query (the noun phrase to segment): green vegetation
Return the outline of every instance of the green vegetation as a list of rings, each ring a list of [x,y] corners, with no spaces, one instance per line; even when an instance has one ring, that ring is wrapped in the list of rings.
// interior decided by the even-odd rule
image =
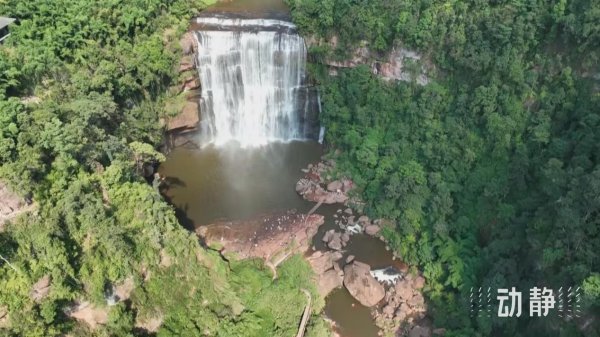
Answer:
[[[270,271],[257,261],[226,263],[217,253],[200,248],[195,236],[178,225],[174,211],[141,176],[145,166],[165,160],[155,149],[163,137],[159,119],[165,115],[170,86],[177,82],[178,38],[185,29],[192,13],[204,7],[202,1],[162,0],[97,1],[83,0],[0,0],[0,13],[18,18],[20,23],[12,27],[12,34],[0,50],[0,179],[34,200],[37,210],[8,224],[0,234],[0,311],[8,310],[8,319],[0,317],[0,336],[114,336],[153,335],[139,326],[155,319],[163,324],[155,334],[159,336],[290,336],[295,334],[306,299],[300,288],[309,288],[317,299],[316,290],[310,286],[310,269],[299,256],[282,264],[278,280],[272,282]],[[75,302],[90,302],[92,308],[108,312],[107,322],[92,329],[85,323],[69,317],[67,311]],[[114,286],[121,285],[131,280],[135,287],[129,298],[111,307],[106,304]],[[37,301],[31,297],[32,286],[47,275],[50,279],[50,291]],[[315,315],[308,335],[315,337],[324,336],[325,323]],[[324,302],[317,300],[314,312],[321,310]]]
[[[385,83],[372,74],[367,66],[337,71],[339,75],[331,78],[322,64],[313,65],[313,75],[321,85],[324,108],[323,121],[327,128],[326,141],[339,151],[340,174],[351,174],[358,184],[371,216],[395,219],[397,226],[384,234],[405,260],[420,267],[428,281],[426,291],[435,325],[448,329],[446,336],[600,336],[600,325],[596,322],[581,331],[582,322],[600,314],[600,132],[599,58],[600,54],[600,6],[595,1],[469,1],[401,0],[343,1],[289,0],[294,18],[304,34],[328,38],[339,36],[339,49],[348,49],[366,41],[375,51],[384,52],[397,43],[419,50],[436,68],[437,74],[430,84],[422,87],[412,83]],[[529,318],[470,317],[468,300],[470,287],[499,288],[517,286],[526,300],[530,287],[582,287],[584,298],[582,303],[583,319],[567,321],[559,318]],[[528,316],[527,300],[523,312]],[[323,54],[322,47],[313,51]]]

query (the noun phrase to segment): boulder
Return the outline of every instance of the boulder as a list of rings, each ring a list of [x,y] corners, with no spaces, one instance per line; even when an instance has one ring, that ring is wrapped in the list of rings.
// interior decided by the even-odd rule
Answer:
[[[327,243],[331,241],[334,235],[335,231],[332,229],[333,230],[328,230],[324,235],[322,239],[323,242]]]
[[[353,297],[363,305],[368,307],[372,307],[381,301],[385,295],[385,290],[381,284],[370,275],[370,267],[366,264],[356,261],[351,264],[348,264],[344,269],[344,285]]]
[[[408,305],[414,308],[423,308],[424,306],[424,299],[421,293],[419,292],[415,292],[412,298],[410,298],[407,302]]]
[[[344,213],[349,214],[347,215],[352,215],[353,213],[352,209],[350,208],[346,208],[344,211]]]
[[[412,286],[416,289],[421,289],[423,288],[425,283],[425,279],[421,276],[417,276],[412,279]]]
[[[404,321],[408,316],[411,312],[411,310],[409,306],[405,303],[401,303],[398,309],[396,310],[394,319],[400,321]]]
[[[324,222],[324,216],[316,214],[308,215],[289,211],[261,215],[248,219],[231,221],[223,220],[210,225],[199,227],[196,232],[208,246],[220,249],[222,254],[234,254],[234,257],[241,259],[252,258],[262,258],[269,261],[271,257],[279,256],[281,252],[292,253],[305,252],[309,248],[313,237]]]
[[[388,304],[384,306],[382,310],[382,314],[387,317],[391,317],[393,316],[396,309],[396,307],[392,304]]]
[[[395,292],[397,297],[405,301],[413,297],[413,290],[412,285],[410,281],[406,279],[402,280],[398,280],[395,285]]]
[[[376,225],[369,225],[365,227],[365,233],[368,235],[374,236],[378,234],[380,230],[380,227]]]
[[[312,268],[317,275],[321,275],[326,271],[333,268],[333,262],[332,257],[330,252],[325,253],[318,251],[314,253],[307,259]]]
[[[335,234],[329,242],[328,241],[328,246],[330,249],[337,250],[341,250],[343,245],[342,242],[340,233],[335,233],[336,235]]]
[[[343,278],[336,270],[331,269],[318,276],[318,287],[319,293],[323,298],[327,296],[331,291],[337,288],[342,286]]]
[[[350,255],[346,258],[346,262],[345,260],[346,264],[352,263],[350,262],[354,261],[355,257],[354,255]]]
[[[342,190],[343,185],[341,181],[335,180],[337,181],[330,182],[327,186],[327,190],[331,192],[334,192]]]
[[[363,215],[358,218],[358,223],[364,226],[368,225],[370,222],[369,217],[365,215]]]
[[[100,308],[93,305],[88,302],[82,302],[67,312],[67,315],[77,320],[82,321],[88,324],[91,329],[95,329],[98,325],[102,325],[108,323],[108,311],[104,308]]]
[[[49,293],[51,288],[51,279],[49,275],[46,275],[40,279],[34,284],[30,293],[30,298],[36,302],[39,302],[45,298]]]
[[[341,237],[342,243],[345,244],[350,240],[350,236],[349,233],[345,232],[341,235]]]

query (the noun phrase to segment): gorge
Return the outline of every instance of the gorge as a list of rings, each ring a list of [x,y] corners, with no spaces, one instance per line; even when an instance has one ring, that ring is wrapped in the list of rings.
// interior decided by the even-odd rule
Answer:
[[[420,0],[140,0],[124,1],[62,0],[50,1],[0,0],[0,18],[16,18],[0,47],[0,335],[32,337],[147,336],[264,337],[402,337],[457,336],[600,337],[600,2],[587,0],[442,1]],[[502,317],[509,305],[500,288],[523,295],[521,317]],[[535,288],[557,303],[546,315],[533,311]]]
[[[328,243],[320,239],[329,232],[345,233],[345,227],[340,229],[340,209],[349,198],[332,197],[328,202],[325,189],[312,196],[294,191],[295,182],[300,182],[307,165],[316,167],[323,153],[321,145],[316,142],[323,132],[319,125],[320,100],[317,91],[307,82],[305,42],[290,19],[286,7],[274,11],[267,3],[263,9],[249,8],[243,1],[216,5],[204,11],[193,20],[190,29],[195,35],[195,58],[201,89],[200,99],[200,129],[191,137],[200,147],[181,147],[173,149],[159,170],[164,179],[163,193],[178,210],[180,221],[190,229],[195,229],[208,246],[216,246],[224,254],[240,257],[262,257],[269,265],[275,256],[284,255],[276,246],[291,244],[278,238],[279,233],[298,226],[288,221],[290,209],[303,216],[310,210],[323,219],[324,225],[310,235],[301,253],[309,250],[308,255],[329,251]],[[356,300],[342,285],[340,277],[339,284],[328,286],[325,311],[341,337],[376,337],[379,331],[369,309]],[[380,240],[348,228],[349,242],[344,242],[344,249],[340,248],[340,261],[356,259],[356,264],[367,263],[370,268],[383,270],[398,263]],[[287,233],[295,238],[299,231]],[[281,215],[273,219],[273,212]]]

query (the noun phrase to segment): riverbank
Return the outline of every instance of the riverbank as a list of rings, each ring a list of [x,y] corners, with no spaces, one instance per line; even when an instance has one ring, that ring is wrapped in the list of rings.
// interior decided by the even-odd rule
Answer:
[[[380,233],[383,228],[393,229],[394,223],[385,219],[371,219],[363,213],[364,204],[354,189],[354,183],[350,177],[336,177],[336,161],[322,157],[321,161],[309,164],[303,171],[305,175],[296,184],[296,192],[306,200],[319,203],[332,204],[337,208],[332,217],[337,228],[327,229],[321,238],[323,244],[320,250],[316,250],[308,259],[316,274],[320,294],[326,298],[334,289],[344,287],[353,298],[369,310],[375,324],[380,328],[379,335],[392,336],[428,337],[432,335],[431,323],[426,319],[427,308],[421,290],[426,282],[423,276],[400,261],[395,253],[391,254],[391,259],[374,268],[359,254],[352,254],[347,250],[356,236],[366,236],[368,240],[378,240],[385,244],[385,239]],[[390,248],[386,245],[385,250],[389,252]]]

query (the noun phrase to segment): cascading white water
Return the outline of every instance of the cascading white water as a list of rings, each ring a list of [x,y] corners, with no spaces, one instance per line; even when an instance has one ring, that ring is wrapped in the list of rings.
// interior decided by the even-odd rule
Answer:
[[[197,62],[202,88],[201,110],[203,143],[213,143],[218,145],[234,140],[245,146],[262,145],[272,141],[284,141],[306,137],[305,132],[299,117],[306,108],[300,97],[305,90],[304,83],[306,52],[304,41],[295,31],[295,27],[289,22],[274,20],[229,19],[217,18],[196,18],[199,24],[211,26],[211,29],[196,31],[198,42]]]

